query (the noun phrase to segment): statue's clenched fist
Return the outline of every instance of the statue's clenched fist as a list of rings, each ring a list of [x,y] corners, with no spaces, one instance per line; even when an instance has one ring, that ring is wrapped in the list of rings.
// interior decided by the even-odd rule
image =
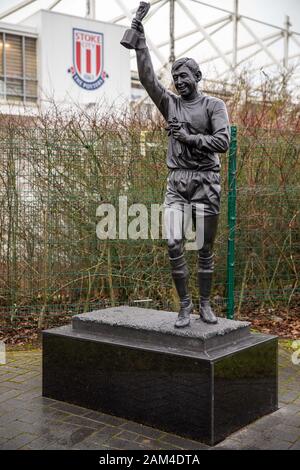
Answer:
[[[135,18],[132,20],[131,27],[132,29],[136,30],[139,34],[140,36],[144,36],[144,29],[143,25],[141,21]]]

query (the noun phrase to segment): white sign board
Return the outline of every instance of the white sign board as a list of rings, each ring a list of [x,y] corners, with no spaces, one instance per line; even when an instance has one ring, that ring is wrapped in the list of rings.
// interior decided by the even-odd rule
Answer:
[[[38,57],[38,79],[41,98],[45,100],[54,100],[58,103],[90,104],[104,101],[110,105],[114,104],[118,105],[129,101],[131,92],[130,63],[129,51],[119,44],[126,28],[118,25],[42,10],[25,20],[23,24],[36,28],[39,36],[37,53]]]

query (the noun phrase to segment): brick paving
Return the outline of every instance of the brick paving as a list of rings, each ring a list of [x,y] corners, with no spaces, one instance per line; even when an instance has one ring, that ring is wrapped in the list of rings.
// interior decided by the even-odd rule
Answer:
[[[103,450],[114,449],[129,450],[133,449],[154,450],[191,450],[212,449],[203,444],[155,429],[122,419],[50,399],[41,397],[41,350],[21,352],[8,352],[7,363],[0,366],[0,450],[35,449],[87,449]],[[232,435],[213,449],[281,449],[300,450],[300,365],[293,365],[288,351],[281,348],[279,356],[279,389],[280,407],[278,411],[262,418]]]

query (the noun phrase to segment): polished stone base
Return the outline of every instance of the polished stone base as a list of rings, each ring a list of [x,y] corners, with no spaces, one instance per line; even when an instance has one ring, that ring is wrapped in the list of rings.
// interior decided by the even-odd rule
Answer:
[[[260,417],[277,409],[277,337],[250,333],[248,323],[219,319],[219,325],[206,325],[194,314],[190,327],[182,330],[174,329],[175,313],[128,307],[119,307],[75,316],[71,325],[43,332],[43,396],[79,405],[139,422],[213,445],[233,432]]]

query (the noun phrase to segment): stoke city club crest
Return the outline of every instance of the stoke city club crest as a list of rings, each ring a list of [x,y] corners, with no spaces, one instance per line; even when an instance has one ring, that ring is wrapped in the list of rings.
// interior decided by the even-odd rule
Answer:
[[[104,64],[104,37],[103,33],[94,32],[75,28],[73,30],[73,66],[68,70],[72,75],[73,80],[81,87],[86,90],[94,90],[100,87],[104,82],[107,76],[103,68]]]

